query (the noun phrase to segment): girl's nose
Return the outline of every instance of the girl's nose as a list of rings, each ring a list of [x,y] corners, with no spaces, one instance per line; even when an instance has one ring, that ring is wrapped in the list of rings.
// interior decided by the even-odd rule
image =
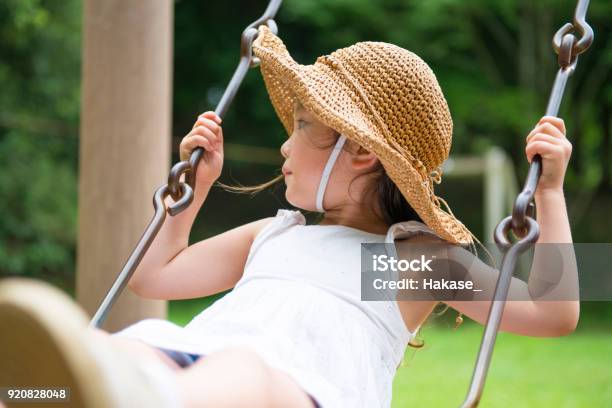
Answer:
[[[281,151],[281,155],[286,159],[288,157],[289,153],[289,144],[290,142],[288,138],[281,146],[280,151]]]

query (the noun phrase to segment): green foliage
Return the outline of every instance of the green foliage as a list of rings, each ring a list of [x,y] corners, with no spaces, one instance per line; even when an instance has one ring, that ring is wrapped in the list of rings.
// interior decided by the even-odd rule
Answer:
[[[76,185],[74,170],[71,166],[56,160],[45,147],[50,144],[48,140],[38,144],[24,143],[23,134],[12,131],[5,135],[0,143],[0,162],[12,172],[0,172],[0,189],[6,209],[11,209],[11,216],[5,217],[0,225],[0,252],[0,269],[11,273],[30,276],[64,271],[66,267],[71,265],[74,254]]]
[[[80,52],[80,3],[74,0],[66,1],[8,0],[0,3],[0,87],[4,90],[0,94],[0,161],[2,168],[0,175],[0,195],[3,205],[3,216],[0,220],[0,275],[36,276],[63,286],[70,285],[73,277],[75,252],[77,189],[79,91]]]

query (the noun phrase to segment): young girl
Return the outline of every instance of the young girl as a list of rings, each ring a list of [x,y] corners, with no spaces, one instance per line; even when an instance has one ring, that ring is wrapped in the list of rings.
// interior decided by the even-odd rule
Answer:
[[[290,136],[280,149],[285,161],[279,178],[255,188],[234,190],[257,191],[284,179],[287,201],[299,210],[279,209],[275,216],[258,220],[189,246],[188,239],[193,221],[222,170],[224,138],[220,118],[212,112],[203,113],[180,146],[181,160],[186,160],[196,146],[206,150],[198,168],[194,202],[186,211],[168,218],[128,285],[143,298],[180,299],[203,297],[234,288],[183,327],[158,319],[146,319],[111,335],[99,330],[89,332],[85,342],[73,328],[73,341],[63,358],[80,351],[83,360],[109,366],[104,373],[113,372],[112,353],[127,352],[142,373],[123,365],[123,376],[132,382],[131,398],[138,398],[139,390],[148,389],[160,406],[210,407],[390,407],[393,377],[406,349],[438,302],[434,301],[361,301],[361,243],[393,243],[402,239],[412,242],[445,244],[447,257],[467,267],[479,286],[491,293],[495,283],[494,271],[461,246],[465,244],[474,249],[474,236],[459,220],[439,207],[442,199],[433,194],[433,183],[440,183],[442,162],[449,156],[453,121],[433,72],[417,55],[396,46],[379,42],[363,42],[338,50],[306,67],[293,61],[281,41],[264,25],[252,48],[261,61],[261,69],[272,104]],[[536,153],[543,157],[543,170],[535,197],[541,242],[572,242],[562,189],[564,175],[571,151],[562,119],[544,116],[527,137],[525,153],[529,162]],[[578,317],[578,302],[563,302],[550,305],[531,302],[507,302],[500,330],[532,336],[561,336],[574,330]],[[490,305],[490,301],[449,301],[445,304],[484,325]],[[66,331],[58,322],[41,312],[39,338],[51,338],[43,333]],[[6,285],[0,292],[0,304],[16,303],[27,293]],[[307,226],[301,210],[323,213],[320,223]],[[526,291],[526,283],[513,278],[510,293]],[[63,303],[65,320],[79,318]],[[18,319],[13,319],[13,333],[19,330]],[[86,352],[84,343],[97,346]],[[113,351],[100,352],[111,343]]]

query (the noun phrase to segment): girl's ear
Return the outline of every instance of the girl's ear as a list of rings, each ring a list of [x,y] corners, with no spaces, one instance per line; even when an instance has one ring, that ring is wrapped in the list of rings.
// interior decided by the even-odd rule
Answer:
[[[379,161],[375,154],[371,152],[360,146],[359,145],[357,152],[351,155],[351,166],[356,170],[366,170],[372,167],[376,166]]]

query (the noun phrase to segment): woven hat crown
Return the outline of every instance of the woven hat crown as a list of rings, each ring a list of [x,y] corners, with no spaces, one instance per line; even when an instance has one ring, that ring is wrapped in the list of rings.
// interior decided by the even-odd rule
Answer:
[[[340,78],[347,83],[347,87],[357,91],[366,114],[378,116],[378,120],[373,124],[391,139],[387,141],[422,172],[430,172],[438,168],[448,157],[452,140],[452,118],[446,101],[435,75],[428,65],[418,55],[390,43],[367,41],[354,44],[318,58],[315,64],[324,64],[336,69],[341,69],[345,74]]]

